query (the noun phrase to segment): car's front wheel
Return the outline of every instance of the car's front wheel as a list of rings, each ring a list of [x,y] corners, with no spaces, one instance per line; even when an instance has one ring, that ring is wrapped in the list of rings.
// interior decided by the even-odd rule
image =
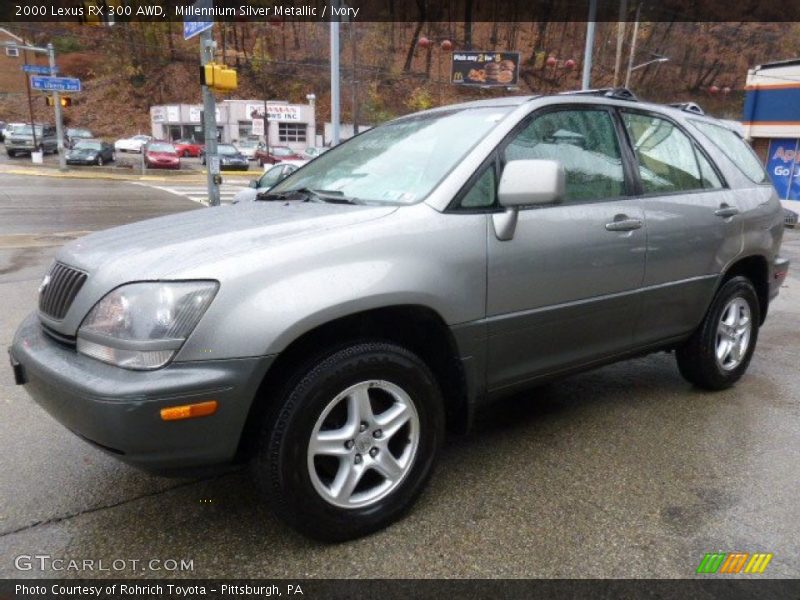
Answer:
[[[444,433],[444,410],[438,384],[430,370],[417,356],[402,347],[382,342],[363,342],[341,349],[310,364],[289,384],[264,428],[253,468],[267,500],[283,520],[308,536],[327,541],[341,541],[368,534],[398,519],[416,500],[431,473]]]
[[[755,290],[750,280],[741,276],[736,276],[725,282],[717,293],[702,323],[687,342],[676,351],[679,369],[684,378],[698,387],[711,390],[721,390],[731,386],[738,381],[747,369],[756,346],[760,320],[760,307]]]
[[[97,166],[103,166],[104,164],[104,162],[102,156],[98,156],[96,163],[97,163]]]

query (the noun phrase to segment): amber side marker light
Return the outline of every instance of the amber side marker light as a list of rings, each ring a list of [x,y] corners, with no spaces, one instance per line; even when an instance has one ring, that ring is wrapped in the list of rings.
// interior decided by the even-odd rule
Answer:
[[[160,409],[161,420],[170,421],[187,419],[212,415],[217,411],[218,403],[216,400],[202,402],[165,408]]]

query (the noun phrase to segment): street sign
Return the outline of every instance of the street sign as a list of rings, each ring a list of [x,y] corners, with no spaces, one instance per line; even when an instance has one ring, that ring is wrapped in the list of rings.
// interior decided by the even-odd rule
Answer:
[[[22,70],[27,73],[42,75],[55,75],[58,71],[58,67],[53,67],[37,65],[30,65],[26,64],[22,66]]]
[[[35,90],[62,92],[81,92],[81,83],[79,79],[75,78],[66,77],[30,76],[31,88]]]
[[[520,54],[516,52],[482,52],[462,51],[453,53],[452,62],[451,83],[461,85],[498,86],[515,86],[518,81],[518,71]]]
[[[219,156],[210,156],[208,161],[209,165],[209,172],[213,175],[220,175],[221,162]]]
[[[183,34],[185,41],[213,27],[213,21],[198,20],[205,18],[203,14],[213,14],[213,0],[197,0],[192,6],[184,21]]]

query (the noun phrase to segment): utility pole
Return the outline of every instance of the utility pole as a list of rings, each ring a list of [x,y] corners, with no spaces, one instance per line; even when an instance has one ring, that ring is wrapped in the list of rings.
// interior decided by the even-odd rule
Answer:
[[[340,24],[337,16],[332,15],[332,19],[330,25],[330,66],[331,88],[331,109],[332,135],[331,146],[335,146],[339,144],[340,140],[340,83],[339,52],[339,29]],[[333,6],[338,8],[339,4],[338,0],[334,0]]]
[[[637,7],[634,26],[632,35],[630,52],[625,84],[625,88],[630,88],[630,81],[635,55],[639,24],[640,14],[642,4],[640,2]]]
[[[597,5],[597,0],[589,0],[589,19],[587,23],[587,28],[585,49],[582,76],[582,90],[590,89],[594,40],[595,36]]]
[[[625,18],[627,11],[627,0],[620,0],[620,9],[618,25],[614,75],[613,84],[614,89],[618,86],[621,67],[622,51],[626,22]]]
[[[63,172],[67,170],[63,136],[63,128],[60,95],[58,91],[54,91],[53,96],[55,108],[57,146],[59,158],[59,170]],[[55,71],[56,67],[54,47],[52,43],[47,43],[47,52],[51,74]]]
[[[213,93],[207,85],[202,85],[203,109],[203,125],[205,141],[205,152],[209,206],[220,206],[219,179],[219,173],[220,164],[217,152],[217,132],[215,99]],[[205,65],[213,61],[215,44],[211,27],[202,32],[200,36],[201,64]]]
[[[359,133],[358,122],[358,109],[357,86],[357,72],[356,61],[357,57],[355,28],[357,23],[353,19],[350,23],[351,52],[352,60],[352,107],[353,129],[353,134],[356,135]]]
[[[34,148],[37,148],[37,141],[35,127],[35,123],[32,100],[30,85],[30,81],[27,73],[23,73],[26,83],[26,87],[29,109],[30,121],[32,130],[33,142]],[[23,56],[24,64],[28,64],[27,59],[27,50],[23,50]]]

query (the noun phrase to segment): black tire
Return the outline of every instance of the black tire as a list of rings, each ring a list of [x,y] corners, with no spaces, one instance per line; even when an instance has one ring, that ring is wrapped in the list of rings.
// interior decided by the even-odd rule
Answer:
[[[703,321],[685,344],[675,351],[680,374],[688,381],[698,387],[708,390],[721,390],[731,387],[740,379],[748,367],[757,343],[760,320],[760,307],[755,290],[750,280],[742,276],[736,276],[725,282],[715,296]],[[749,341],[744,354],[735,368],[725,369],[718,360],[716,354],[718,330],[724,312],[731,301],[738,297],[746,302],[750,312],[750,325]]]
[[[8,157],[12,158],[16,157],[16,153],[15,151],[7,150],[7,153]]]
[[[305,535],[322,541],[337,542],[364,536],[386,526],[400,518],[411,506],[420,494],[431,474],[444,436],[444,413],[442,399],[438,384],[430,370],[416,355],[397,345],[381,342],[360,342],[340,349],[301,367],[279,395],[274,409],[265,422],[252,466],[255,477],[267,501],[282,520]],[[345,508],[333,505],[315,489],[308,463],[309,442],[318,420],[327,406],[341,393],[357,383],[382,380],[400,387],[412,400],[419,423],[418,445],[404,475],[388,494],[363,507]]]
[[[103,166],[104,162],[102,156],[98,156],[96,162],[97,166]]]

